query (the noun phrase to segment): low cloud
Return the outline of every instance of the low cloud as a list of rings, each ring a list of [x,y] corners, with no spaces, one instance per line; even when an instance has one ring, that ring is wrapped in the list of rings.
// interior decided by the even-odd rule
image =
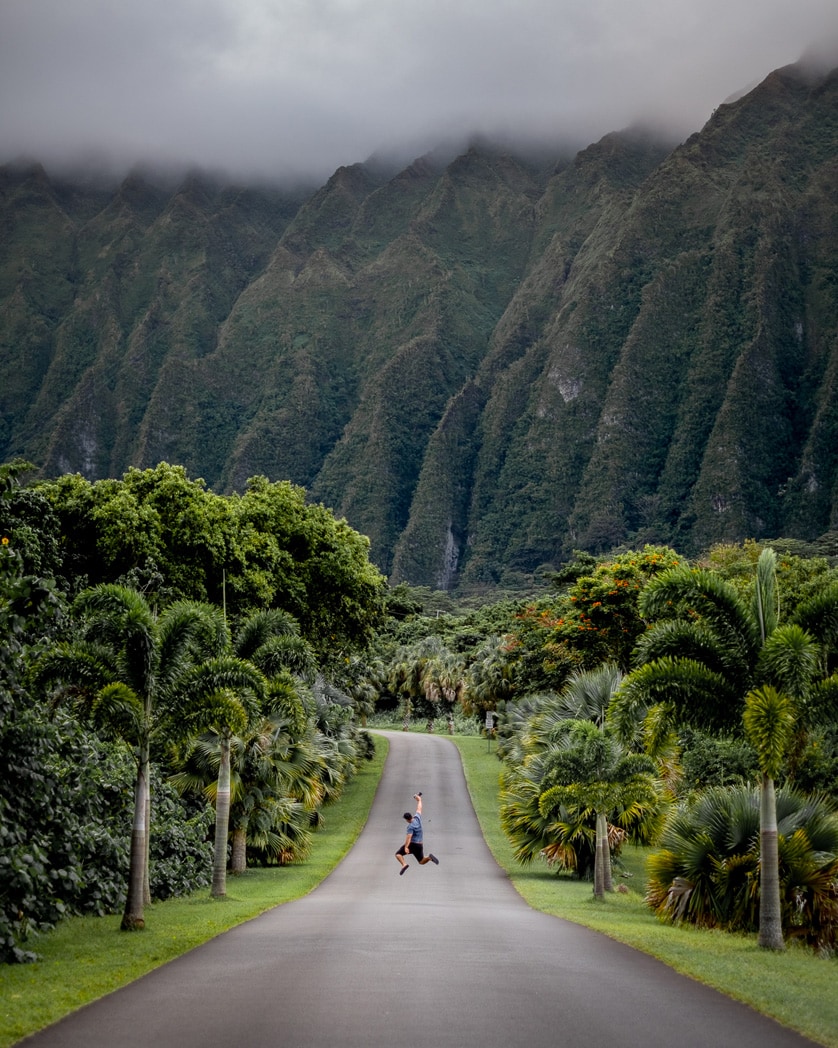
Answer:
[[[0,161],[22,153],[48,162],[91,156],[120,165],[162,162],[216,168],[243,176],[325,175],[380,151],[418,153],[445,137],[475,133],[587,142],[638,121],[653,122],[682,137],[701,127],[718,103],[816,46],[838,65],[838,10],[834,0],[589,0],[585,4],[566,0],[145,0],[139,5],[108,0],[4,0],[0,8]]]

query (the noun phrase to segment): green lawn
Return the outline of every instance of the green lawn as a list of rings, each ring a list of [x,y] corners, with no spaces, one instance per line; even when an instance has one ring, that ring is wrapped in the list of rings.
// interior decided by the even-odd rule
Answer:
[[[838,959],[821,959],[802,947],[790,947],[781,955],[760,949],[754,937],[661,924],[643,903],[645,884],[645,849],[629,847],[623,857],[626,876],[614,878],[628,887],[628,893],[614,893],[601,902],[594,901],[591,884],[555,874],[542,862],[523,869],[513,858],[511,848],[500,827],[498,815],[498,776],[500,768],[494,743],[489,746],[484,738],[454,737],[461,753],[468,786],[486,840],[498,863],[507,870],[516,889],[533,908],[584,925],[654,956],[672,967],[749,1005],[831,1048],[838,1048]]]
[[[366,821],[387,751],[386,739],[376,735],[376,760],[366,765],[336,805],[326,810],[326,824],[316,836],[312,857],[304,864],[281,869],[253,870],[228,882],[228,897],[222,901],[213,901],[205,893],[148,907],[146,931],[130,934],[118,932],[120,918],[73,918],[33,945],[44,957],[34,965],[0,967],[0,1048],[5,1048],[65,1014],[133,980],[216,935],[276,905],[308,894],[337,864],[357,838]],[[736,936],[661,925],[643,905],[644,851],[630,848],[625,858],[627,894],[617,893],[595,904],[590,885],[559,876],[540,864],[521,870],[499,826],[497,801],[499,762],[484,738],[458,736],[453,739],[460,751],[471,795],[488,845],[524,899],[536,909],[586,925],[653,955],[676,969],[743,1001],[831,1048],[838,1048],[838,960],[822,960],[797,947],[778,955],[758,949],[755,936]]]

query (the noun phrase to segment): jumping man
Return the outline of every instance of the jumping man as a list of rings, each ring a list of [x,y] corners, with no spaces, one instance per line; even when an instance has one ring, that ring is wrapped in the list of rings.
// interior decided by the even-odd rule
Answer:
[[[401,867],[399,874],[403,875],[408,869],[408,865],[405,861],[404,857],[409,854],[415,857],[421,866],[431,862],[438,866],[439,861],[432,853],[424,857],[423,840],[423,831],[421,818],[422,808],[422,792],[413,796],[417,806],[415,814],[411,816],[409,812],[405,812],[403,817],[408,823],[405,841],[401,848],[396,852],[395,856]]]

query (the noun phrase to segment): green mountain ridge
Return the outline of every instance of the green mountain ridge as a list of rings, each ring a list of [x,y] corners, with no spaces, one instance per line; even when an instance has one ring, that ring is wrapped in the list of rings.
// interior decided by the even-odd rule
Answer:
[[[194,173],[169,190],[135,173],[111,190],[60,181],[36,165],[0,168],[0,458],[29,457],[48,475],[78,471],[92,480],[163,461],[178,462],[218,491],[239,490],[251,474],[294,481],[370,537],[373,560],[394,580],[440,587],[491,585],[563,560],[574,548],[599,552],[622,544],[671,543],[689,553],[715,542],[783,535],[811,540],[838,525],[838,71],[817,76],[793,65],[771,74],[751,93],[719,107],[703,129],[675,148],[639,131],[615,133],[550,167],[483,142],[450,161],[422,157],[394,175],[371,164],[342,168],[313,193],[221,185]]]

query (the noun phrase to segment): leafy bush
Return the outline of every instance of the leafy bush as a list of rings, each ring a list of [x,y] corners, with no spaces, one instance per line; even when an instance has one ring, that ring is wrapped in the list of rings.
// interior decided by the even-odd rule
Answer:
[[[214,822],[213,808],[202,801],[180,796],[174,787],[152,773],[152,802],[149,879],[152,899],[161,901],[174,896],[184,895],[209,886],[212,877],[213,849],[211,835]]]
[[[53,817],[41,824],[50,839],[49,852],[53,867],[68,870],[68,877],[62,889],[62,903],[67,913],[102,915],[115,912],[122,906],[125,896],[125,872],[128,867],[134,770],[130,757],[116,746],[105,743],[90,733],[68,714],[58,711],[51,722],[54,730],[52,749],[44,761],[53,782],[54,798]]]
[[[43,774],[43,759],[46,742],[43,729],[29,711],[16,711],[10,692],[2,688],[0,692],[0,750],[7,758],[7,769],[0,786],[0,960],[6,963],[32,961],[37,956],[23,947],[30,934],[50,928],[62,914],[62,905],[53,895],[48,870],[47,842],[37,828],[40,814],[49,806],[50,784]]]
[[[354,739],[356,745],[358,761],[364,760],[371,761],[375,758],[375,743],[374,739],[370,733],[364,730],[360,730],[356,732]]]
[[[682,777],[678,791],[684,794],[705,789],[712,786],[727,786],[755,780],[758,775],[758,765],[756,755],[752,747],[744,740],[715,735],[692,728],[683,728],[678,741],[683,752],[680,761]]]
[[[0,962],[32,961],[35,955],[23,947],[29,935],[50,927],[65,912],[59,893],[72,886],[75,874],[61,862],[51,862],[49,824],[57,816],[54,782],[45,766],[55,732],[23,686],[22,671],[28,651],[42,642],[50,629],[58,603],[50,587],[40,579],[24,574],[24,557],[4,529],[0,539],[0,741],[0,754],[5,770],[0,779]],[[5,511],[8,491],[13,487],[14,475],[7,469],[0,469],[0,507]]]
[[[793,768],[794,787],[804,791],[828,794],[838,806],[838,725],[828,724],[819,727],[809,733],[802,751],[798,756]]]
[[[661,838],[661,850],[648,859],[648,903],[662,920],[755,933],[759,926],[759,790],[746,787],[714,788],[693,800],[684,801],[671,812]],[[833,951],[838,940],[838,815],[834,804],[821,796],[809,796],[784,787],[776,793],[783,935],[799,938],[818,949]]]
[[[130,756],[92,736],[69,717],[59,713],[52,720],[41,705],[24,703],[20,695],[15,706],[7,693],[0,698],[3,716],[0,731],[0,751],[7,757],[8,771],[0,788],[0,963],[36,961],[37,953],[25,947],[32,937],[51,929],[61,917],[76,914],[102,915],[119,911],[124,904],[126,872],[128,868],[134,770]],[[152,780],[151,895],[160,900],[208,886],[212,868],[211,811],[204,803],[188,808],[168,784]]]

